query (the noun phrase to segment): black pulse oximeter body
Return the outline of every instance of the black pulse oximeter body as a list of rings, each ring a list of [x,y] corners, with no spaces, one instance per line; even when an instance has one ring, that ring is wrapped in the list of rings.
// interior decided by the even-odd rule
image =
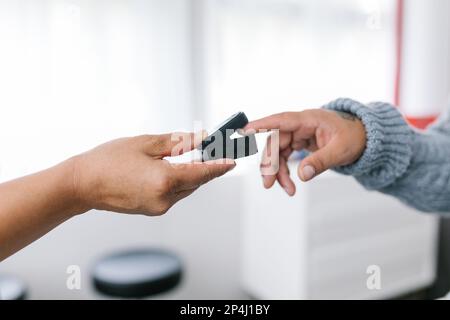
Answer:
[[[203,161],[207,161],[227,158],[230,159],[236,159],[249,156],[258,153],[255,134],[234,138],[230,137],[239,129],[243,129],[248,122],[248,120],[244,112],[238,112],[225,121],[207,137],[202,141],[201,148]]]

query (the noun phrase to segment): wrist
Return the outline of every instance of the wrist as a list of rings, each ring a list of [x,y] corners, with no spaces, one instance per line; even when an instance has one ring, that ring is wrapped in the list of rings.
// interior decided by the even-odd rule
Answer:
[[[351,99],[338,99],[328,104],[325,109],[342,111],[351,113],[360,119],[364,125],[366,134],[366,146],[364,152],[356,162],[350,165],[334,168],[339,172],[356,176],[358,180],[363,181],[364,186],[369,189],[381,189],[393,183],[396,179],[404,174],[409,166],[412,158],[412,147],[413,131],[409,126],[395,107],[386,103],[372,103],[367,106]]]
[[[83,213],[92,209],[82,195],[79,180],[80,174],[79,169],[80,171],[78,156],[75,156],[63,162],[57,166],[57,170],[60,170],[62,175],[61,186],[60,190],[62,194],[61,197],[64,200],[67,207],[67,213],[69,217],[78,215]]]
[[[354,141],[356,145],[355,147],[356,149],[355,156],[350,163],[354,163],[359,160],[364,153],[366,149],[367,145],[367,138],[366,129],[363,122],[358,117],[355,122],[355,134]]]

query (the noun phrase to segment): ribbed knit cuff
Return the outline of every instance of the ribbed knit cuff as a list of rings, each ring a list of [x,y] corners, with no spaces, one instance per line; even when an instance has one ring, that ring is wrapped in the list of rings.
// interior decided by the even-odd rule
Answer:
[[[377,102],[365,105],[350,99],[338,99],[328,104],[324,108],[332,110],[346,112],[354,115],[362,121],[366,130],[367,139],[366,148],[362,156],[353,164],[336,168],[335,170],[341,173],[355,176],[367,189],[380,189],[393,183],[399,177],[405,173],[410,163],[412,155],[412,143],[414,132],[408,125],[396,108],[389,104]]]

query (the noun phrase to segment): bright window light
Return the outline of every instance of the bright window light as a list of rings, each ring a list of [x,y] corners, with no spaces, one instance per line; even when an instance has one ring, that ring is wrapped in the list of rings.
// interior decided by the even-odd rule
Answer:
[[[188,40],[190,20],[189,2],[183,0],[114,1],[52,0],[0,0],[0,140],[0,180],[6,180],[50,166],[68,157],[111,139],[145,133],[162,133],[191,125],[190,48]]]
[[[251,119],[286,110],[300,110],[304,108],[318,107],[329,101],[343,96],[365,101],[381,100],[393,101],[395,69],[395,1],[387,0],[322,0],[318,1],[300,0],[215,0],[213,14],[215,18],[212,23],[209,44],[213,47],[209,75],[212,80],[210,98],[211,114],[211,122],[215,124],[237,110],[245,111]]]

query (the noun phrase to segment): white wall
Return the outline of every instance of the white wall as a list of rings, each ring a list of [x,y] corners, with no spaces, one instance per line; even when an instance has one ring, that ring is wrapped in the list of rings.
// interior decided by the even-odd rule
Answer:
[[[448,63],[449,53],[448,48],[449,26],[448,22],[449,8],[447,0],[432,0],[428,1],[414,0],[406,0],[404,7],[403,41],[400,92],[400,108],[406,116],[414,118],[426,118],[438,116],[447,106],[448,98]]]
[[[183,127],[188,129],[192,128],[191,107],[191,81],[190,12],[189,1],[181,0],[160,1],[124,0],[103,1],[73,0],[0,0],[0,182],[47,167],[72,155],[114,138],[139,134],[169,132]]]

